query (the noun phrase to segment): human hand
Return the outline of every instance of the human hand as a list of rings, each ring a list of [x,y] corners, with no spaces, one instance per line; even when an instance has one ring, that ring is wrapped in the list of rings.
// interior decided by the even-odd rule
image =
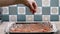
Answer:
[[[34,14],[36,12],[37,8],[37,2],[36,4],[35,0],[21,0],[21,3],[27,6],[28,8],[29,6],[30,11]]]

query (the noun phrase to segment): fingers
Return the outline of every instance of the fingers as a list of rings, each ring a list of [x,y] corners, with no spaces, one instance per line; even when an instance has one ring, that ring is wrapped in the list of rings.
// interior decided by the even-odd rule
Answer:
[[[32,3],[34,10],[32,11],[33,15],[35,13],[37,9],[37,5],[36,2],[34,2]]]
[[[34,14],[35,13],[37,9],[37,5],[36,2],[33,2],[31,6],[34,8],[30,8],[33,10],[30,11]]]
[[[34,10],[34,8],[31,2],[30,5],[31,6],[29,6],[31,10]]]
[[[25,4],[25,6],[28,6],[30,10],[30,11],[33,15],[35,13],[34,8],[32,5],[32,3],[27,3],[29,4]]]
[[[37,8],[37,4],[34,0],[33,2],[29,2],[25,4],[25,5],[29,7],[32,14],[34,14],[36,12]]]
[[[30,11],[32,12],[33,15],[35,13],[35,9],[33,3],[32,3],[30,7]]]
[[[31,13],[34,14],[35,12],[34,8],[32,4],[33,3],[28,3],[30,4],[24,4],[29,7]]]
[[[35,2],[33,2],[33,5],[34,9],[37,9],[37,3]]]

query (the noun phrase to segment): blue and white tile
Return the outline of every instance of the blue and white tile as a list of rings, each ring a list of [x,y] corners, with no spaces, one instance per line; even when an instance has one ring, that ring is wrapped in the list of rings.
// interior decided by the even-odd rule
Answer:
[[[34,15],[26,15],[26,21],[34,21]]]
[[[42,0],[42,6],[45,7],[50,7],[50,0]]]
[[[9,21],[12,22],[17,22],[17,15],[9,15]]]
[[[59,1],[59,7],[60,5],[60,0]]]
[[[29,8],[22,4],[12,5],[6,7],[2,7],[3,10],[0,9],[0,11],[4,11],[1,13],[3,14],[2,17],[2,21],[60,21],[60,0],[34,0],[37,2],[38,8],[35,14],[32,14]]]
[[[50,15],[50,21],[59,21],[59,15]]]
[[[59,8],[59,16],[60,14],[60,6]]]
[[[36,12],[35,15],[42,15],[42,7],[38,7]]]
[[[26,15],[33,15],[28,7],[26,7]]]
[[[17,15],[17,7],[9,7],[9,15]]]
[[[51,9],[50,13],[52,14],[50,15],[58,15],[59,13],[59,8],[57,7],[51,7],[50,9]]]
[[[53,7],[58,7],[59,5],[59,0],[51,0],[50,2],[50,6]]]
[[[59,16],[59,22],[60,20],[60,14]]]
[[[17,15],[17,21],[26,21],[26,15]]]
[[[3,9],[4,8],[0,7],[0,15],[2,13]]]
[[[35,0],[38,6],[38,7],[42,7],[42,0],[37,0],[39,1]]]
[[[9,21],[9,15],[2,15],[2,21]]]
[[[43,15],[42,17],[42,21],[50,21],[50,15]]]
[[[9,7],[17,7],[17,5],[9,5]]]
[[[23,4],[17,4],[18,7],[27,7]]]
[[[42,7],[42,15],[50,15],[50,7]]]
[[[9,7],[2,7],[3,11],[2,12],[3,15],[7,15],[5,14],[9,15]]]
[[[34,15],[34,21],[42,21],[42,15]]]
[[[24,7],[18,7],[18,14],[25,15],[26,12],[26,8]]]

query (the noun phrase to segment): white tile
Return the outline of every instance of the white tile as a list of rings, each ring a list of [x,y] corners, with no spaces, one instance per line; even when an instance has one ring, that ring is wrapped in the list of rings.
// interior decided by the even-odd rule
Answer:
[[[25,7],[18,7],[18,14],[23,14],[24,15],[26,10]]]
[[[49,8],[51,9],[50,13],[53,15],[58,15],[59,14],[59,10],[58,7],[53,7]]]
[[[42,7],[38,7],[36,12],[35,15],[43,14],[42,13]]]
[[[17,15],[9,15],[9,21],[12,22],[17,22]]]
[[[42,18],[43,21],[50,21],[50,15],[43,15]]]
[[[45,7],[49,7],[50,5],[50,0],[42,0],[42,6]]]
[[[2,13],[3,15],[8,14],[9,14],[9,7],[2,7],[3,11]]]
[[[26,21],[34,21],[34,15],[26,15]]]
[[[9,7],[17,7],[17,5],[9,5]]]

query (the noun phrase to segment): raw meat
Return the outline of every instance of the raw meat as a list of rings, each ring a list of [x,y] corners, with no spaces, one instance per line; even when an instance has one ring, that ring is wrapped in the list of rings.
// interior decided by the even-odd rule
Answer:
[[[37,24],[14,24],[12,27],[11,25],[10,32],[48,32],[52,30],[53,29],[49,26],[48,26],[45,24],[35,23]]]

